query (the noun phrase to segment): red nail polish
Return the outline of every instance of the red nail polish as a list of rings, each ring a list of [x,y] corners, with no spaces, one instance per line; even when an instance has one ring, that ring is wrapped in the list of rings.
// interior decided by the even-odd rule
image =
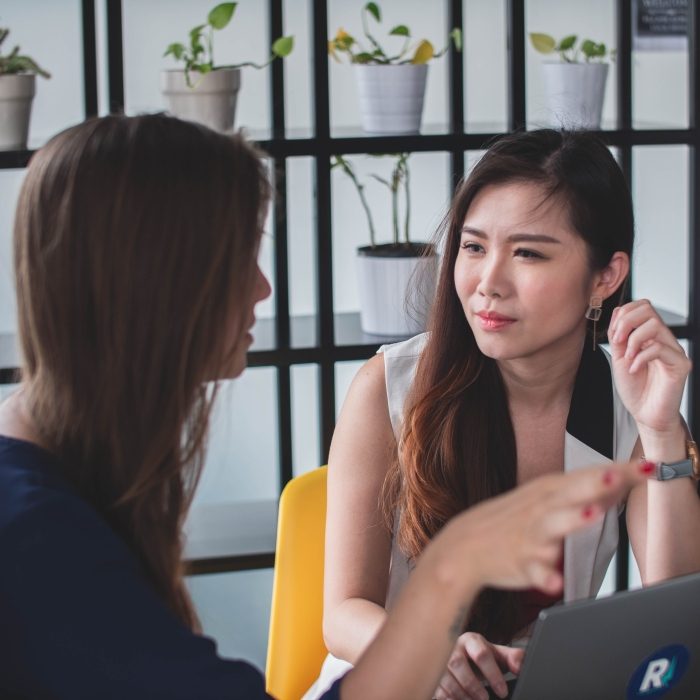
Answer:
[[[645,474],[653,474],[656,470],[656,464],[652,462],[648,461],[644,461],[640,466],[640,471]]]
[[[603,477],[603,483],[608,486],[612,484],[613,480],[613,474],[612,470],[609,469],[604,472]]]
[[[585,519],[589,519],[593,516],[594,512],[593,506],[589,505],[583,508],[582,515]]]

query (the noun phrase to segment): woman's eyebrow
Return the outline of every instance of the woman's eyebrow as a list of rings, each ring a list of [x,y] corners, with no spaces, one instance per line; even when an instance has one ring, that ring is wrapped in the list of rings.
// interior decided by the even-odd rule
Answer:
[[[515,242],[529,242],[550,243],[561,244],[561,240],[545,234],[523,233],[516,233],[512,234],[506,238],[506,242],[512,243]],[[461,231],[461,233],[471,235],[486,240],[488,239],[488,235],[482,230],[468,226],[464,226]]]

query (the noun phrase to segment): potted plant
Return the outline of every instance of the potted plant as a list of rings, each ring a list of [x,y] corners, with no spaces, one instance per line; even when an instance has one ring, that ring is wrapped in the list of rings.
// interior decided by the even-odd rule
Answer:
[[[353,65],[358,87],[362,128],[369,133],[415,133],[420,130],[428,66],[428,61],[444,56],[452,40],[457,50],[461,51],[462,39],[460,29],[454,28],[450,33],[448,41],[444,48],[436,53],[430,40],[423,39],[412,45],[412,34],[406,25],[396,25],[387,34],[402,40],[400,48],[394,53],[386,51],[370,31],[368,23],[370,18],[381,23],[381,10],[375,2],[367,2],[360,13],[366,46],[341,28],[328,43],[329,54],[339,62],[339,54],[345,54]]]
[[[26,149],[28,136],[32,102],[36,91],[35,83],[37,75],[50,79],[50,74],[44,70],[31,57],[19,54],[20,50],[17,45],[6,55],[2,55],[2,45],[9,35],[9,29],[0,27],[0,150],[19,150]]]
[[[331,167],[340,169],[353,182],[366,215],[370,238],[370,245],[357,248],[357,266],[361,324],[363,332],[376,335],[409,336],[423,332],[433,299],[437,278],[438,260],[434,244],[410,241],[410,201],[408,153],[394,155],[396,159],[389,180],[373,173],[372,178],[387,188],[390,192],[392,212],[392,242],[378,245],[372,214],[365,193],[365,186],[359,179],[351,162],[342,155],[333,156]],[[402,190],[404,194],[404,209],[403,226],[400,222],[399,195]]]
[[[605,60],[608,55],[613,56],[614,52],[609,53],[604,43],[597,43],[587,38],[579,43],[576,35],[565,36],[558,44],[553,37],[542,33],[529,33],[530,41],[535,50],[546,55],[559,54],[559,61],[545,61],[542,66],[545,97],[550,123],[554,126],[560,127],[596,129],[600,128],[602,110],[609,65]]]
[[[200,122],[214,129],[225,132],[233,129],[237,97],[241,83],[241,68],[248,66],[263,68],[277,58],[283,58],[289,55],[293,48],[293,36],[280,37],[273,42],[269,60],[262,64],[247,62],[234,65],[215,66],[213,50],[214,32],[223,29],[230,23],[238,3],[226,2],[216,6],[209,12],[206,23],[193,27],[189,33],[189,47],[181,43],[172,43],[167,47],[164,56],[170,56],[184,64],[184,69],[164,70],[161,74],[161,88],[170,112],[180,118]]]

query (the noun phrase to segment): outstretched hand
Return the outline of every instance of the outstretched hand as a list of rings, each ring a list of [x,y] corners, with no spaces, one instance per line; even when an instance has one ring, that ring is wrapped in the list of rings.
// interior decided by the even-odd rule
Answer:
[[[558,567],[562,543],[565,536],[592,524],[604,516],[606,510],[625,497],[632,486],[646,479],[653,473],[654,467],[648,463],[635,462],[583,468],[571,472],[540,477],[507,493],[479,504],[454,518],[443,531],[457,549],[465,554],[464,569],[478,573],[481,585],[507,589],[525,589],[534,587],[550,595],[561,593],[564,579]]]

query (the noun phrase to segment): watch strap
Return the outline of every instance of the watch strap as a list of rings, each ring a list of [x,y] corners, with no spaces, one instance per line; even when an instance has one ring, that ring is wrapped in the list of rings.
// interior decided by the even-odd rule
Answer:
[[[656,479],[662,481],[685,477],[695,477],[693,460],[687,457],[686,459],[670,463],[657,463]]]

